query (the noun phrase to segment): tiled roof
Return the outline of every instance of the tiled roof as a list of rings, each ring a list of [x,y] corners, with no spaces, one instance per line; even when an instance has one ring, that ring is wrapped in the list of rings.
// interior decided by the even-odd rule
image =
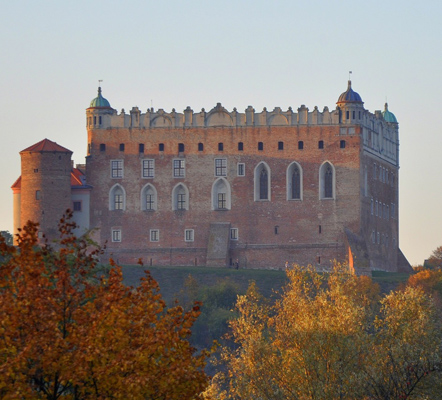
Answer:
[[[71,176],[70,180],[71,186],[75,186],[78,190],[80,186],[88,187],[91,187],[85,184],[84,173],[80,170],[74,167],[71,171]],[[21,188],[21,175],[14,183],[11,187],[12,190],[19,191]]]
[[[25,152],[67,152],[71,153],[73,152],[69,150],[48,139],[45,139],[21,151],[20,153]]]
[[[11,189],[21,189],[21,175],[14,183],[11,187]]]

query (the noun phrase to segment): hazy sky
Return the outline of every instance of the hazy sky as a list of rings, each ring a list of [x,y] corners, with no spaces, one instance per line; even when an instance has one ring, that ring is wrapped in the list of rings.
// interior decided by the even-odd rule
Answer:
[[[442,241],[442,179],[441,92],[442,88],[442,4],[440,0],[421,2],[404,0],[390,1],[211,1],[92,1],[77,1],[0,0],[0,124],[2,143],[0,150],[0,230],[12,230],[12,192],[10,187],[20,174],[20,151],[46,137],[73,151],[75,163],[84,163],[86,148],[85,110],[96,94],[99,79],[103,79],[103,94],[118,111],[138,106],[144,113],[148,107],[183,110],[189,105],[193,110],[210,109],[219,101],[229,110],[236,106],[242,112],[250,104],[256,109],[293,106],[294,110],[304,103],[311,111],[316,106],[334,108],[339,95],[347,88],[348,71],[352,69],[352,88],[362,96],[365,108],[372,112],[383,109],[385,99],[400,123],[400,246],[412,264],[421,263]]]

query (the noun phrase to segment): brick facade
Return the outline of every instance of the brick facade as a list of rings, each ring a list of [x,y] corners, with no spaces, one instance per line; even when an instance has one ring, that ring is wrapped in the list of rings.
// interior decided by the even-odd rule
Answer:
[[[220,104],[208,112],[195,113],[188,107],[183,113],[148,110],[144,115],[135,106],[128,115],[123,110],[119,115],[100,94],[87,110],[88,150],[86,161],[86,182],[93,187],[90,194],[90,227],[95,229],[96,239],[106,247],[105,258],[110,256],[122,264],[135,264],[139,258],[146,265],[228,265],[237,261],[242,268],[283,268],[285,263],[314,264],[320,268],[328,269],[333,260],[348,261],[359,274],[375,269],[395,271],[410,266],[398,261],[398,124],[386,120],[380,111],[373,114],[364,109],[362,100],[350,87],[339,97],[337,110],[310,111],[303,105],[295,112],[291,109],[256,112],[249,106],[244,113],[226,111]],[[291,192],[292,183],[301,188]]]

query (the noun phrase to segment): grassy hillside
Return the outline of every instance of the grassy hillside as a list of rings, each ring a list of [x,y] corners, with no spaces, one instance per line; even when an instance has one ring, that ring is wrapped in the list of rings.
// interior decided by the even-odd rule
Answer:
[[[161,293],[167,302],[173,301],[183,286],[184,282],[189,275],[193,276],[201,286],[204,285],[210,286],[221,280],[228,278],[237,283],[240,287],[242,292],[246,291],[248,286],[251,281],[255,281],[262,294],[267,297],[270,297],[274,291],[279,291],[283,285],[288,281],[284,271],[270,270],[244,269],[236,270],[232,268],[183,267],[142,267],[138,266],[123,266],[123,274],[125,283],[132,286],[138,285],[140,279],[144,274],[144,270],[148,269],[159,284],[161,289]],[[399,284],[406,281],[409,275],[404,273],[392,273],[377,271],[373,273],[373,280],[381,285],[381,291],[385,293],[395,289]]]

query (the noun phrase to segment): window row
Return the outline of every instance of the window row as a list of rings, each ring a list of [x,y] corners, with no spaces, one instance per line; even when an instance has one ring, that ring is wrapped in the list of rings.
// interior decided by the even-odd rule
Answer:
[[[388,234],[381,233],[378,231],[373,230],[371,236],[372,242],[373,244],[382,245],[386,247],[390,246],[389,238]],[[397,247],[396,246],[396,240],[397,239],[393,238],[392,245],[393,248]]]
[[[265,162],[261,162],[255,169],[254,176],[254,201],[271,201],[271,170]],[[212,210],[231,210],[231,189],[230,184],[224,177],[220,177],[213,183],[211,195]],[[286,179],[287,183],[287,200],[302,200],[303,192],[303,175],[301,166],[295,161],[288,166]],[[336,182],[335,171],[333,165],[326,161],[320,168],[319,173],[319,197],[322,199],[334,199]],[[172,210],[189,210],[189,191],[187,187],[184,183],[179,183],[172,189]],[[141,193],[141,209],[147,211],[154,211],[157,209],[158,197],[155,186],[149,183],[142,188]],[[126,210],[126,194],[124,188],[119,184],[115,184],[111,189],[109,193],[109,210]]]
[[[160,242],[160,229],[149,229],[149,242]],[[118,228],[116,229],[112,229],[111,234],[111,242],[122,242],[122,230]],[[183,236],[185,242],[194,242],[194,229],[185,229],[184,232],[184,238]],[[230,240],[238,240],[238,228],[230,228]]]
[[[184,143],[178,143],[178,148],[177,146],[178,153],[185,153],[185,147]],[[304,141],[297,141],[297,150],[304,150]],[[237,151],[244,151],[244,142],[237,142]],[[264,142],[257,142],[257,151],[264,151]],[[283,141],[278,141],[277,146],[277,150],[284,150],[285,146]],[[158,152],[165,152],[165,147],[164,143],[158,143]],[[324,149],[324,141],[320,139],[317,143],[317,149]],[[144,153],[145,149],[145,145],[141,143],[138,146],[138,153]],[[106,144],[102,142],[99,146],[100,152],[106,152]],[[217,146],[218,151],[223,152],[224,150],[224,143],[219,142]],[[346,148],[346,140],[340,140],[339,147],[342,149]],[[120,143],[118,147],[120,152],[125,152],[125,143]],[[198,152],[204,151],[204,143],[199,142],[198,145]]]
[[[387,204],[381,202],[372,198],[371,199],[371,215],[375,215],[377,217],[389,220],[390,218],[390,206]],[[395,204],[391,202],[391,219],[395,219]]]
[[[375,163],[373,165],[373,176],[374,180],[378,180],[383,183],[385,183],[391,185],[391,187],[394,187],[394,173],[389,171],[388,168],[386,168],[382,166]]]

